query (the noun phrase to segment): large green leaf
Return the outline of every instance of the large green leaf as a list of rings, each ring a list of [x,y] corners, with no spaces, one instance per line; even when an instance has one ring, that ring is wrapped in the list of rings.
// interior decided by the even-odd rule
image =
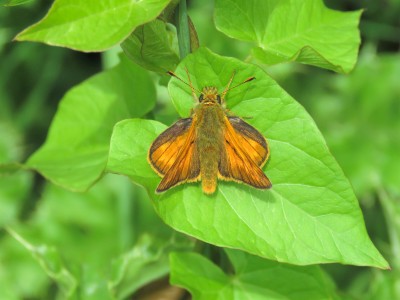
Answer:
[[[351,71],[356,62],[360,40],[358,26],[361,11],[351,12],[338,12],[325,7],[322,0],[252,0],[244,1],[238,0],[215,0],[215,20],[217,28],[228,36],[242,40],[254,42],[259,46],[253,49],[253,55],[262,62],[270,65],[290,61],[295,61],[345,73]]]
[[[45,144],[28,159],[27,166],[35,169],[51,181],[66,188],[77,191],[85,190],[100,177],[106,165],[108,154],[110,138],[114,124],[123,119],[141,116],[151,110],[155,102],[155,90],[149,75],[143,70],[124,58],[119,65],[112,69],[96,75],[70,90],[61,101],[59,108],[52,124]]]
[[[194,299],[299,299],[331,299],[336,298],[334,290],[334,286],[327,275],[318,266],[311,266],[305,267],[293,266],[262,259],[236,250],[225,250],[233,267],[233,274],[226,273],[208,259],[196,253],[183,253],[176,252],[170,254],[171,272],[171,283],[188,289],[191,293]]]
[[[122,48],[128,57],[136,63],[149,70],[164,73],[170,70],[175,70],[176,66],[179,62],[176,33],[172,26],[158,19],[137,28],[121,45]]]
[[[181,185],[160,195],[153,193],[160,180],[148,164],[146,157],[151,143],[166,127],[158,122],[142,120],[127,120],[116,124],[111,141],[108,171],[129,175],[133,180],[147,188],[159,215],[168,224],[177,230],[216,245],[237,248],[268,258],[300,265],[318,263],[339,262],[347,264],[379,266],[387,269],[387,264],[368,238],[359,206],[349,183],[329,151],[321,134],[307,112],[261,69],[254,65],[246,64],[235,59],[217,56],[204,47],[185,58],[176,70],[177,76],[186,77],[185,66],[191,73],[194,86],[199,88],[211,85],[217,86],[221,91],[228,81],[233,71],[238,71],[232,84],[236,84],[253,75],[258,79],[233,90],[227,95],[227,105],[235,115],[251,117],[248,121],[267,137],[270,145],[271,157],[264,170],[273,183],[272,189],[265,191],[230,182],[220,182],[216,193],[211,196],[203,194],[198,183]],[[177,79],[171,79],[169,90],[178,112],[183,116],[188,116],[193,103],[189,88]]]
[[[75,1],[65,0],[56,0],[45,17],[40,21],[21,32],[15,39],[22,41],[26,40],[43,42],[51,45],[62,46],[82,51],[101,51],[116,45],[129,36],[130,33],[138,26],[148,22],[156,18],[167,5],[170,0],[144,0],[140,1],[122,0],[105,1],[89,0],[79,0]]]

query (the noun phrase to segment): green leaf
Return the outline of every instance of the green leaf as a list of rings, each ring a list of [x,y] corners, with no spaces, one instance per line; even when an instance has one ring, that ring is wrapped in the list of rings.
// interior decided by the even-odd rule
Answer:
[[[51,45],[62,46],[82,51],[102,51],[118,44],[128,37],[135,28],[156,18],[171,0],[144,0],[140,1],[122,0],[107,1],[87,0],[79,0],[71,2],[70,0],[56,0],[45,17],[37,23],[29,27],[17,35],[16,39],[20,41],[34,41],[43,42]]]
[[[35,259],[41,266],[48,276],[54,280],[57,284],[60,289],[62,295],[67,299],[75,299],[76,293],[77,283],[76,279],[65,266],[59,254],[55,248],[45,245],[35,246],[33,245],[16,232],[11,229],[6,230],[19,242],[28,250]]]
[[[74,191],[84,191],[101,176],[107,162],[110,138],[114,124],[123,119],[141,116],[151,110],[155,102],[155,90],[149,75],[143,70],[124,58],[118,66],[92,77],[69,91],[61,101],[59,108],[52,124],[45,144],[28,159],[27,166],[35,169],[52,182]]]
[[[169,271],[169,265],[168,256],[171,251],[191,250],[193,243],[183,236],[170,235],[169,239],[160,238],[157,236],[143,234],[134,246],[130,250],[113,260],[111,265],[110,272],[108,276],[108,288],[109,294],[113,296],[113,299],[127,299],[141,288],[152,282],[168,275]]]
[[[129,58],[139,65],[149,70],[165,74],[168,70],[174,70],[179,62],[177,43],[176,31],[173,26],[158,19],[139,27],[120,45]]]
[[[157,135],[167,128],[166,126],[156,121],[139,119],[134,119],[130,120],[125,120],[120,122],[115,125],[112,137],[111,137],[109,158],[106,170],[112,173],[123,174],[128,176],[136,182],[146,187],[150,185],[155,187],[159,178],[151,170],[149,173],[149,164],[147,160],[147,154],[149,146]]]
[[[192,295],[194,299],[316,299],[331,299],[336,297],[334,290],[334,286],[329,277],[317,266],[300,267],[283,264],[267,260],[238,251],[230,250],[225,250],[233,267],[233,274],[226,273],[208,259],[196,253],[182,253],[176,252],[170,254],[171,274],[171,283],[188,289]]]
[[[155,280],[165,276],[169,273],[169,268],[168,255],[172,244],[174,249],[179,249],[179,243],[171,243],[172,241],[160,243],[153,237],[144,234],[133,249],[114,260],[111,270],[111,276],[108,286],[111,293],[117,299],[125,299],[138,290],[138,289]]]
[[[262,62],[269,65],[291,61],[295,61],[345,73],[351,72],[356,62],[360,40],[358,27],[361,11],[349,12],[338,12],[325,7],[322,0],[250,0],[246,1],[236,0],[215,0],[215,22],[218,29],[229,36],[241,40],[255,42],[258,47],[253,48],[253,55]]]
[[[348,181],[329,151],[321,134],[308,113],[259,67],[241,62],[235,59],[217,56],[203,47],[196,52],[184,59],[175,71],[178,76],[186,78],[184,67],[188,68],[195,87],[216,86],[222,91],[233,71],[237,72],[232,84],[236,84],[253,75],[257,80],[232,90],[227,96],[227,106],[236,116],[251,117],[248,122],[260,131],[269,141],[271,157],[264,170],[274,185],[271,190],[260,190],[232,182],[219,182],[217,192],[210,196],[203,193],[198,183],[185,184],[158,195],[153,192],[160,180],[147,162],[147,153],[151,143],[166,127],[158,122],[134,119],[122,121],[115,126],[111,141],[108,171],[127,175],[136,182],[146,187],[158,213],[165,222],[177,230],[216,245],[241,249],[260,256],[284,262],[303,265],[307,264],[340,262],[345,264],[368,265],[387,268],[387,264],[369,239],[358,203]],[[180,115],[188,116],[193,103],[190,89],[177,79],[171,78],[169,89],[173,101]]]

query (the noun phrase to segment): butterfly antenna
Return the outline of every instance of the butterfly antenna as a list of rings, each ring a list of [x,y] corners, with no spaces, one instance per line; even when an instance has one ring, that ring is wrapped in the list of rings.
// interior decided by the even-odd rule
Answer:
[[[236,72],[234,72],[229,82],[227,87],[221,95],[222,100],[223,99],[227,93],[229,91],[241,85],[251,81],[255,79],[257,79],[253,76],[248,78],[242,82],[232,87],[229,87],[233,78],[233,77],[235,73]]]
[[[187,68],[186,67],[185,65],[185,70],[187,74],[189,82],[189,84],[191,88],[192,94],[195,100],[196,103],[198,101],[197,96],[195,92],[195,90],[192,84],[189,72]]]
[[[190,87],[191,89],[192,94],[196,102],[197,100],[198,102],[198,98],[195,92],[195,91],[199,93],[200,94],[202,94],[203,93],[193,87],[190,77],[189,73],[186,67],[185,68],[185,69],[187,73],[189,81],[189,83],[188,83],[175,74],[174,72],[170,71],[166,72],[171,76],[172,76],[176,78],[182,82]]]
[[[227,92],[230,88],[230,86],[232,82],[236,72],[236,70],[234,70],[230,79],[226,87],[222,93],[221,94],[221,99],[224,100],[224,98]]]

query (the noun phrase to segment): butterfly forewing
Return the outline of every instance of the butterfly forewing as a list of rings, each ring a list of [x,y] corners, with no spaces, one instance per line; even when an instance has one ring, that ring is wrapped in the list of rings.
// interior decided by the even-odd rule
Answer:
[[[181,183],[189,181],[195,181],[199,179],[200,169],[197,149],[195,145],[196,133],[192,118],[186,118],[178,121],[165,131],[155,140],[150,149],[149,154],[149,160],[154,169],[162,176],[164,176],[162,180],[157,188],[157,192],[161,192],[166,190]]]
[[[161,175],[165,175],[174,163],[178,156],[179,151],[181,150],[187,139],[189,134],[189,130],[192,124],[192,118],[186,118],[178,121],[159,135],[153,143],[150,148],[148,157],[151,164],[154,169]]]

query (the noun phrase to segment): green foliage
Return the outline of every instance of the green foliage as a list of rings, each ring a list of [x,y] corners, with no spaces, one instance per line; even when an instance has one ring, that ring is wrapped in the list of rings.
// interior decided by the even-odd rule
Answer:
[[[137,64],[149,70],[161,73],[165,73],[170,70],[174,70],[179,62],[178,50],[177,48],[176,31],[173,30],[172,25],[168,25],[160,20],[155,20],[137,28],[121,45],[122,48],[128,57]]]
[[[398,174],[400,161],[396,158],[400,148],[398,133],[400,129],[399,109],[398,100],[400,96],[400,86],[396,83],[400,69],[400,55],[385,55],[377,56],[373,48],[369,47],[362,52],[357,68],[350,75],[336,75],[325,73],[316,75],[309,73],[297,73],[286,79],[285,86],[289,91],[293,95],[304,104],[320,128],[326,139],[330,148],[353,185],[357,195],[362,196],[374,194],[378,188],[385,187],[400,194],[400,178]],[[303,86],[304,90],[298,87]],[[311,80],[313,84],[308,84]]]
[[[390,1],[391,13],[378,14],[371,5],[360,22],[369,45],[363,47],[360,63],[352,74],[346,76],[306,66],[311,65],[341,73],[348,73],[356,63],[360,41],[358,27],[362,10],[344,12],[327,8],[321,0],[248,0],[215,0],[192,2],[174,0],[112,1],[83,1],[55,0],[46,17],[17,35],[17,40],[36,41],[86,52],[113,49],[103,53],[103,71],[83,81],[99,68],[98,57],[46,46],[22,43],[7,44],[17,30],[44,12],[38,1],[24,7],[0,9],[0,38],[2,61],[0,77],[0,226],[5,229],[0,235],[0,299],[135,299],[145,290],[158,291],[155,281],[164,282],[169,276],[171,283],[187,289],[195,299],[395,299],[400,297],[398,289],[399,278],[400,192],[398,151],[400,59],[398,55],[383,55],[373,49],[393,49],[376,40],[382,38],[393,43],[400,6]],[[272,190],[261,191],[233,182],[219,182],[216,194],[204,195],[199,183],[187,183],[157,195],[154,191],[161,179],[151,168],[146,158],[150,145],[167,126],[157,121],[171,123],[179,116],[188,117],[195,104],[188,86],[173,77],[168,84],[164,72],[171,70],[187,81],[186,67],[195,87],[214,86],[221,92],[235,70],[233,86],[254,75],[256,79],[229,92],[225,100],[229,113],[243,118],[261,132],[269,142],[272,157],[263,169],[273,183]],[[375,269],[344,266],[335,263],[388,268],[388,264],[374,245],[387,257],[392,269],[391,273]],[[373,30],[377,20],[388,19],[389,30]],[[355,194],[359,197],[374,244],[370,240]],[[3,6],[23,4],[26,0],[0,1]],[[330,263],[327,267],[303,265]]]
[[[335,90],[335,95],[342,100],[335,109],[329,114],[315,118],[326,118],[324,122],[330,122],[330,130],[323,124],[325,133],[335,155],[340,161],[346,173],[352,180],[356,189],[360,194],[373,193],[376,189],[384,186],[400,194],[400,178],[397,173],[400,168],[400,162],[397,158],[400,151],[400,142],[398,138],[400,130],[400,109],[398,102],[400,95],[400,87],[398,83],[398,75],[400,71],[400,55],[378,57],[374,54],[366,51],[362,57],[356,70],[347,78],[342,77],[334,78],[330,84]],[[317,100],[315,93],[310,100],[320,101],[318,106],[329,105],[332,99],[321,98]],[[343,127],[340,132],[333,132],[334,125]],[[358,114],[354,116],[355,106]],[[357,149],[357,155],[353,154]]]
[[[170,254],[171,268],[171,283],[187,288],[191,293],[195,299],[305,299],[332,299],[336,298],[334,286],[327,275],[317,266],[304,267],[292,266],[265,260],[234,250],[225,249],[225,252],[233,269],[231,272],[227,273],[203,256],[193,253],[189,253],[175,252]]]
[[[29,251],[42,267],[48,275],[51,278],[59,285],[60,291],[64,298],[76,298],[74,297],[76,290],[77,284],[76,280],[73,276],[65,267],[58,253],[54,248],[43,245],[36,247],[31,244],[26,240],[18,234],[12,230],[8,230],[11,235],[17,240]]]
[[[201,87],[216,84],[222,92],[233,71],[237,71],[233,84],[240,82],[254,74],[257,79],[253,84],[233,90],[227,97],[227,106],[235,115],[252,117],[249,121],[270,141],[271,159],[264,169],[273,183],[273,190],[262,191],[233,183],[220,182],[217,193],[211,197],[203,193],[197,184],[187,184],[158,195],[153,192],[160,179],[145,160],[151,143],[165,128],[160,124],[142,120],[123,121],[116,126],[111,141],[110,155],[107,167],[109,171],[130,176],[133,180],[147,188],[157,211],[167,224],[180,231],[213,244],[241,249],[268,258],[300,265],[323,262],[339,262],[360,265],[370,265],[386,268],[387,264],[370,242],[366,233],[356,199],[347,180],[329,152],[318,130],[307,113],[266,74],[260,69],[231,58],[220,57],[205,49],[200,50],[183,60],[176,71],[177,75],[183,77],[185,73],[184,66],[192,73],[194,87]],[[171,80],[169,86],[173,102],[182,116],[188,116],[192,104],[190,89],[177,80]],[[129,136],[130,132],[140,132],[140,136],[136,135]]]
[[[0,210],[0,226],[4,226],[16,219],[31,188],[32,176],[24,172],[18,172],[18,165],[8,164],[8,162],[20,160],[22,155],[20,147],[21,141],[21,134],[13,125],[7,122],[0,122],[0,185],[0,197],[1,201]]]
[[[16,226],[15,230],[9,229],[10,234],[25,247],[49,277],[58,285],[61,299],[123,299],[147,283],[166,275],[169,271],[168,254],[170,250],[190,250],[190,242],[175,234],[158,221],[157,217],[145,201],[138,203],[137,208],[129,217],[136,219],[135,227],[127,235],[130,241],[126,242],[123,231],[119,227],[119,223],[123,218],[113,200],[115,198],[121,198],[124,189],[131,189],[129,182],[121,182],[120,178],[108,177],[102,179],[89,193],[78,195],[50,185],[45,191],[41,203],[36,214],[32,217],[28,227]],[[158,228],[153,232],[142,228],[148,228],[147,222]],[[11,255],[5,251],[2,261],[7,261]],[[19,274],[18,277],[29,278],[27,274]],[[3,250],[10,247],[3,244]],[[129,224],[121,224],[125,229]],[[146,218],[140,218],[143,213]]]
[[[0,6],[15,6],[20,5],[34,1],[32,0],[0,0]]]
[[[102,51],[116,45],[124,40],[135,28],[156,18],[171,0],[145,0],[141,1],[121,0],[112,1],[82,0],[77,1],[63,0],[56,0],[46,16],[42,20],[28,28],[19,34],[16,39],[22,41],[38,41],[52,45],[61,46],[83,51]]]
[[[70,90],[61,101],[60,106],[52,125],[46,143],[27,161],[27,166],[37,170],[54,183],[76,191],[83,191],[92,185],[102,174],[107,162],[110,138],[114,124],[120,120],[132,117],[139,117],[151,110],[155,101],[155,92],[149,75],[141,69],[130,62],[125,57],[116,68],[106,71],[91,78]],[[79,106],[79,110],[74,109]]]
[[[400,73],[400,55],[377,55],[373,47],[369,45],[363,49],[357,68],[348,76],[323,73],[303,72],[294,72],[286,79],[284,84],[291,94],[302,101],[313,116],[323,133],[333,153],[343,167],[363,205],[367,220],[370,224],[369,229],[375,237],[375,242],[382,250],[388,259],[392,269],[391,273],[381,272],[363,272],[349,288],[349,292],[357,299],[396,299],[400,295],[396,287],[400,278],[399,269],[399,244],[400,228],[399,224],[400,216],[400,202],[399,193],[400,179],[397,175],[399,162],[397,154],[400,150],[397,137],[399,132],[398,123],[399,119],[398,102],[400,92],[397,80]],[[386,221],[386,227],[382,227],[382,221]],[[381,208],[384,216],[379,217]],[[342,273],[341,277],[347,278]]]
[[[113,296],[117,299],[124,299],[126,298],[141,287],[157,279],[167,275],[169,271],[168,256],[166,255],[168,252],[167,247],[171,245],[154,245],[154,237],[145,236],[131,251],[113,261],[113,267],[112,272],[113,276],[109,282],[108,286]]]
[[[296,61],[340,72],[347,73],[352,70],[356,62],[360,41],[358,27],[361,11],[348,13],[343,13],[326,8],[321,0],[283,0],[274,0],[270,1],[256,0],[243,1],[239,0],[217,0],[215,8],[215,20],[217,28],[227,35],[241,40],[255,42],[257,47],[253,48],[252,54],[263,63],[270,65],[290,61]]]

